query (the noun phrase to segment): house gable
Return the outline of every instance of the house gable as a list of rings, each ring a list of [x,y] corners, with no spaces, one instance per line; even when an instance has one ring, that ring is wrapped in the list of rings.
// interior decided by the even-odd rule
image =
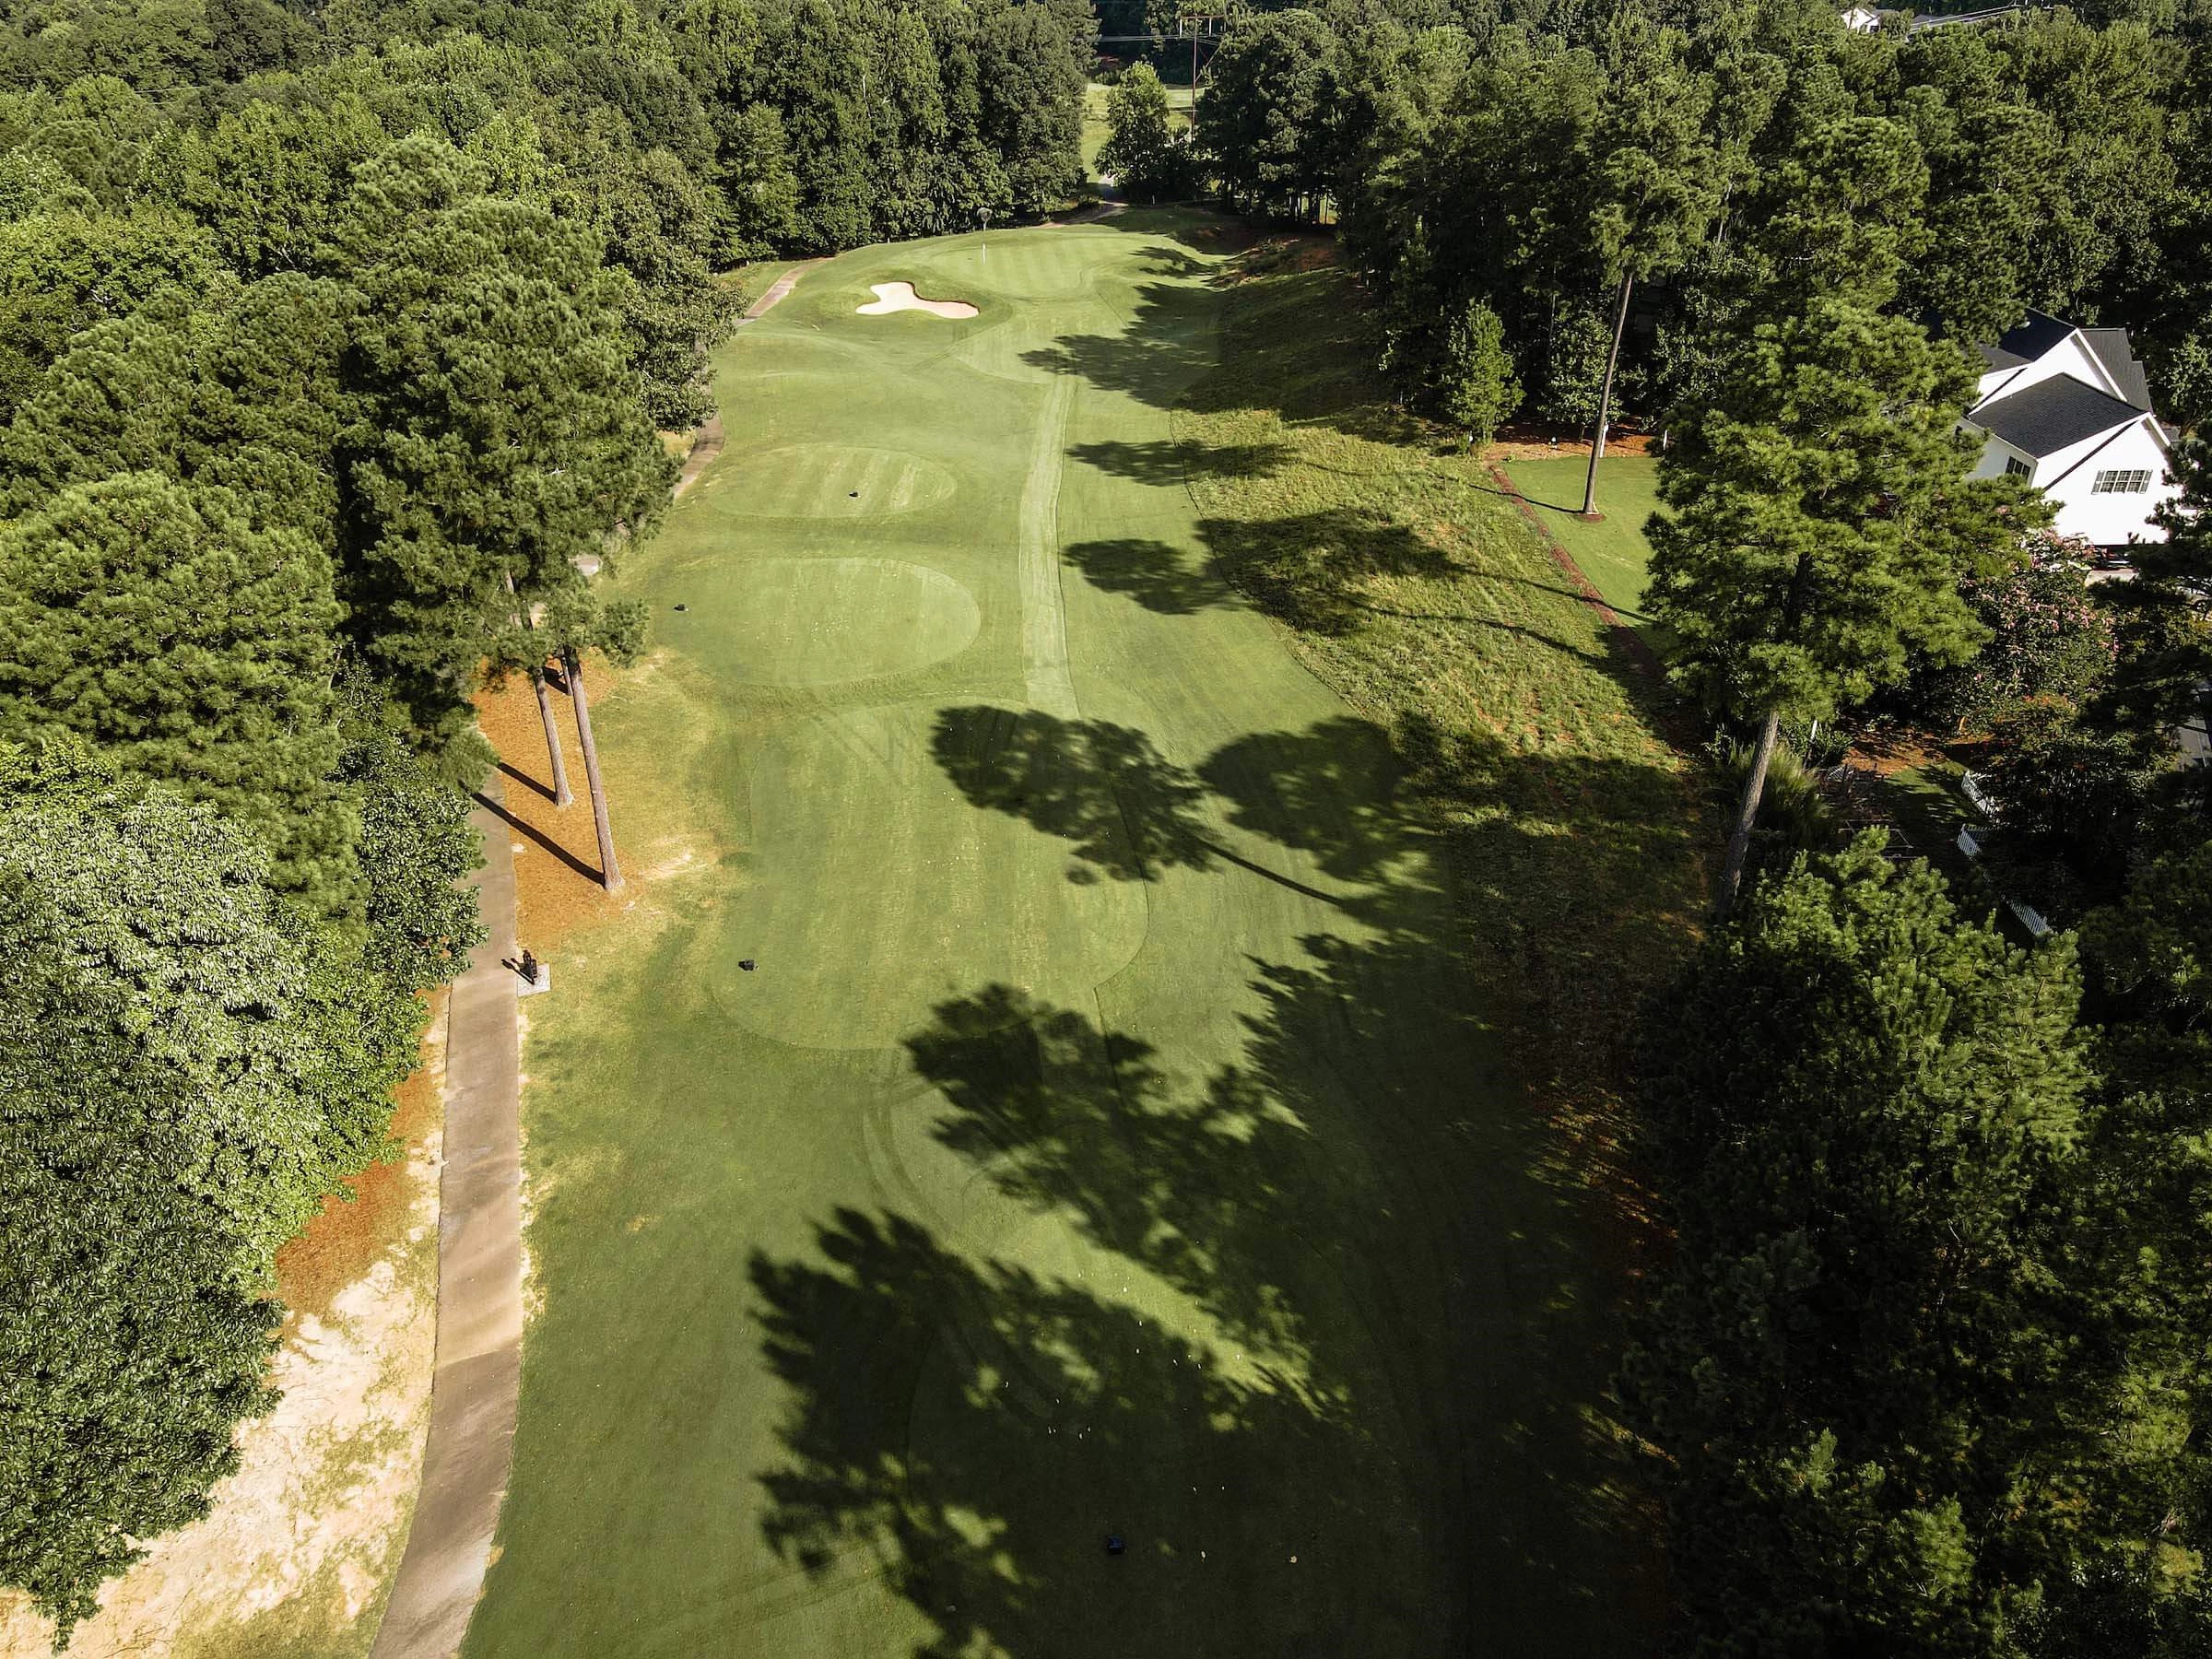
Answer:
[[[2171,482],[2171,447],[2153,418],[2140,417],[2124,427],[2050,457],[2040,465],[2037,482],[2058,509],[2053,529],[2062,535],[2077,536],[2102,547],[2164,539],[2164,533],[2149,522],[2158,506],[2180,496],[2180,485]]]
[[[1982,346],[1981,396],[1962,423],[1983,436],[1983,452],[1972,474],[1981,478],[2016,474],[2044,493],[2057,509],[2056,531],[2105,547],[2165,537],[2150,520],[2158,505],[2180,493],[2170,478],[2171,442],[2151,412],[2147,382],[2122,328],[2081,329],[2046,313],[2031,311],[2026,321],[1994,345]]]

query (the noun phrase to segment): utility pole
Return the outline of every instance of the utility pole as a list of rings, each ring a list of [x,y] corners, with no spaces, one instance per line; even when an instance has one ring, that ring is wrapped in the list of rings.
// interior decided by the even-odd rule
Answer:
[[[1194,128],[1200,77],[1200,46],[1202,40],[1213,40],[1218,43],[1225,35],[1232,20],[1233,7],[1223,0],[1218,0],[1214,5],[1188,5],[1179,8],[1177,16],[1178,35],[1189,39],[1192,54],[1191,81],[1192,97],[1191,118]]]
[[[1578,517],[1590,522],[1602,517],[1595,507],[1595,488],[1598,462],[1604,454],[1613,387],[1627,323],[1633,283],[1633,275],[1624,275],[1621,284],[1619,312],[1606,362],[1586,480],[1584,500]]]

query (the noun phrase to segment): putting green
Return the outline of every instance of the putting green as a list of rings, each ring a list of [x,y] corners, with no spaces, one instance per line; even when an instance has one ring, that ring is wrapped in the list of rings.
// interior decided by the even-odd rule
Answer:
[[[976,639],[982,617],[973,598],[960,583],[935,570],[900,559],[824,558],[706,566],[692,579],[686,629],[707,637],[703,644],[735,678],[762,685],[817,686],[905,673],[956,654]]]
[[[1221,290],[1203,215],[1135,212],[1100,223],[861,251],[826,264],[722,352],[718,394],[733,443],[621,577],[655,617],[652,658],[597,710],[618,829],[634,847],[636,905],[561,947],[558,994],[531,1004],[525,1103],[534,1295],[512,1485],[467,1659],[912,1659],[1487,1655],[1567,1659],[1636,1652],[1620,1556],[1580,1460],[1604,1374],[1580,1207],[1542,1168],[1530,1111],[1472,987],[1452,861],[1405,788],[1397,737],[1338,702],[1210,571],[1243,528],[1200,520],[1171,411],[1218,364]],[[895,278],[980,306],[976,323],[855,315],[856,296]]]

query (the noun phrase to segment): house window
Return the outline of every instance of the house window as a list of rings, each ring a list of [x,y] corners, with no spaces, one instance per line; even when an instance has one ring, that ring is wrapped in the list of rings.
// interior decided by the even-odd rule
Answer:
[[[2146,492],[2149,488],[2150,473],[2144,469],[2099,471],[2096,475],[2091,494],[2130,494]]]
[[[2032,463],[2015,456],[2007,456],[2006,468],[2007,476],[2022,477],[2030,477],[2034,470]]]

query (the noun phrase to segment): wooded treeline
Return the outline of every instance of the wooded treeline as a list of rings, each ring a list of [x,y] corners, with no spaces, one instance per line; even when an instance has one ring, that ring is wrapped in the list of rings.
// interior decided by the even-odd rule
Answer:
[[[659,518],[676,470],[661,435],[708,413],[707,352],[733,321],[722,268],[747,259],[958,229],[1058,205],[1076,183],[1089,11],[1072,0],[805,0],[289,6],[272,0],[65,0],[0,7],[0,1584],[29,1590],[65,1633],[146,1538],[201,1514],[242,1418],[267,1409],[274,1253],[347,1178],[387,1151],[392,1088],[414,1065],[427,990],[453,974],[481,933],[461,878],[477,856],[465,796],[489,761],[470,700],[485,677],[638,648],[642,618],[598,598],[578,564],[606,566]]]
[[[1307,8],[1258,7],[1211,59],[1195,138],[1206,169],[1232,203],[1288,218],[1334,209],[1346,250],[1383,306],[1386,359],[1409,393],[1441,408],[1462,369],[1450,337],[1473,305],[1496,312],[1533,416],[1584,427],[1594,419],[1622,279],[1637,282],[1617,400],[1647,423],[1712,393],[1726,345],[1762,320],[1788,314],[1868,253],[1897,250],[1907,261],[1891,309],[1965,343],[1993,338],[2034,305],[2080,323],[2124,321],[2134,332],[2168,418],[2193,423],[2212,412],[2212,10],[2203,0],[2112,0],[2031,13],[2006,27],[1852,32],[1824,0],[1322,0]]]

